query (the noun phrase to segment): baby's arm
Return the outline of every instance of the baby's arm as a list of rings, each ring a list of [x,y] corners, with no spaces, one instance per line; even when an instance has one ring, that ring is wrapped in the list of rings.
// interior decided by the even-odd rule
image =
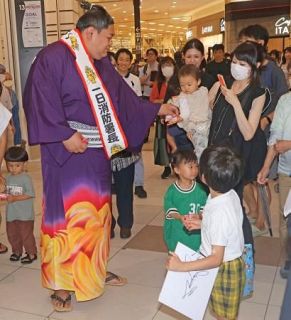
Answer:
[[[195,261],[189,262],[182,262],[176,254],[172,252],[170,252],[170,256],[168,259],[166,266],[168,270],[175,271],[183,272],[194,271],[209,269],[214,268],[220,266],[223,261],[225,247],[223,246],[212,245],[212,252],[210,256]]]

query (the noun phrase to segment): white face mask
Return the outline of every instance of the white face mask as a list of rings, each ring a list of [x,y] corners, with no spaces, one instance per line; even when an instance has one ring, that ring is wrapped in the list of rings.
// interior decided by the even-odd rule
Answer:
[[[246,66],[243,66],[236,63],[231,63],[231,73],[234,79],[237,80],[244,80],[248,78],[249,78],[251,71],[250,67]]]
[[[172,66],[166,66],[161,68],[162,73],[164,76],[164,77],[168,79],[172,77],[174,73],[174,67]]]

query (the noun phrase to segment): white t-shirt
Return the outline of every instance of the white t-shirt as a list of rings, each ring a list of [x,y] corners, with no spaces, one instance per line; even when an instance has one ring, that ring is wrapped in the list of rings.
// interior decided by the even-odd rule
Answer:
[[[138,96],[142,96],[141,85],[139,77],[131,73],[129,73],[125,76],[123,76],[123,78],[132,89],[137,95]]]
[[[239,197],[234,190],[231,190],[226,193],[213,198],[209,196],[204,209],[201,230],[201,245],[200,250],[203,255],[208,256],[212,253],[212,245],[224,246],[225,248],[223,262],[234,260],[242,255],[244,247],[244,240],[242,227],[243,221],[243,213]]]
[[[10,113],[0,101],[0,137],[4,131],[7,127],[8,125],[12,115],[11,112]]]

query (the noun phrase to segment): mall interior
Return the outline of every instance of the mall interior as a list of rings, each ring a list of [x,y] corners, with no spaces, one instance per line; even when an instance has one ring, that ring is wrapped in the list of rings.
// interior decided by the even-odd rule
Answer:
[[[12,250],[7,235],[5,216],[7,201],[0,200],[0,208],[2,219],[0,233],[0,243],[8,248],[8,252],[0,252],[0,320],[94,320],[183,320],[190,319],[188,305],[180,312],[158,300],[167,271],[168,250],[163,238],[163,228],[165,220],[164,197],[167,190],[177,179],[173,172],[163,177],[164,166],[155,164],[154,148],[156,125],[152,124],[142,149],[144,174],[141,196],[135,187],[133,201],[134,223],[129,235],[122,237],[117,224],[114,236],[110,240],[108,270],[128,280],[125,285],[106,285],[104,293],[98,298],[80,303],[72,293],[72,311],[59,313],[52,302],[51,291],[42,287],[41,276],[42,261],[40,249],[43,202],[43,184],[40,145],[29,145],[26,119],[23,106],[23,93],[30,68],[39,51],[58,40],[69,31],[75,28],[76,23],[86,10],[95,4],[102,5],[114,20],[114,36],[111,40],[109,50],[115,53],[121,48],[130,49],[134,60],[141,71],[146,63],[148,49],[155,48],[160,59],[167,56],[174,58],[175,53],[182,50],[187,41],[196,38],[203,42],[205,63],[210,63],[214,58],[214,45],[223,44],[225,53],[231,53],[240,43],[239,32],[248,26],[259,24],[268,30],[267,59],[275,59],[269,53],[276,52],[277,60],[272,61],[279,69],[285,64],[288,51],[290,69],[285,80],[291,91],[291,0],[116,0],[87,1],[75,0],[0,0],[0,73],[5,74],[2,86],[14,93],[19,105],[18,109],[20,140],[16,143],[16,129],[12,123],[8,128],[7,148],[19,144],[27,150],[29,157],[26,169],[32,179],[35,191],[34,204],[34,234],[37,246],[37,259],[27,264],[18,261],[11,261]],[[269,216],[264,221],[264,232],[260,232],[254,236],[255,262],[254,289],[252,295],[241,300],[237,320],[291,320],[291,309],[285,302],[287,295],[287,279],[281,277],[280,270],[285,260],[285,254],[279,239],[279,203],[278,180],[269,180],[270,194]],[[117,220],[118,214],[115,193],[112,197],[112,212]],[[215,319],[208,305],[203,320]],[[203,292],[203,298],[195,303],[200,307],[210,297]],[[4,160],[0,172],[5,178],[8,174]],[[291,292],[286,302],[291,306]],[[267,229],[272,228],[272,237]]]

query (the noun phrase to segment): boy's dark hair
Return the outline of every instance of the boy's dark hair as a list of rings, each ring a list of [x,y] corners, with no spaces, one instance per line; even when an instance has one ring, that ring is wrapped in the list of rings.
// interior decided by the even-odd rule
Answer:
[[[174,152],[171,157],[171,165],[173,169],[177,167],[181,164],[184,163],[188,163],[193,162],[197,163],[197,157],[194,151],[192,150],[178,150]]]
[[[268,43],[269,39],[269,35],[268,30],[264,27],[258,24],[254,24],[256,25],[250,25],[242,29],[239,33],[239,39],[240,39],[245,36],[246,37],[252,38],[256,40],[263,40],[264,42],[264,46],[266,47]]]
[[[114,24],[114,20],[113,19],[109,14],[102,6],[98,5],[93,5],[90,10],[80,17],[76,25],[77,28],[81,31],[82,31],[89,27],[94,27],[100,33],[103,29],[107,29],[109,26]]]
[[[220,50],[222,50],[224,53],[224,45],[222,44],[215,44],[212,48],[213,52]]]
[[[24,162],[28,161],[28,154],[24,148],[16,146],[15,146],[8,148],[8,149],[5,153],[4,157],[5,161],[10,162]]]
[[[234,188],[238,184],[242,177],[243,171],[242,161],[240,157],[231,149],[227,147],[221,146],[210,146],[204,150],[201,156],[200,161],[200,177],[204,176],[205,181],[208,187],[217,192],[221,193],[225,193]]]
[[[191,76],[197,80],[195,81],[199,81],[201,78],[201,73],[199,69],[196,66],[189,64],[181,67],[178,73],[179,80],[182,77],[187,76]]]
[[[130,61],[134,60],[133,59],[133,56],[129,49],[125,48],[121,48],[116,52],[115,56],[115,60],[117,61],[120,54],[124,53],[130,57]]]
[[[146,50],[146,54],[147,56],[149,52],[153,52],[157,57],[158,55],[158,51],[154,48],[150,48]]]

